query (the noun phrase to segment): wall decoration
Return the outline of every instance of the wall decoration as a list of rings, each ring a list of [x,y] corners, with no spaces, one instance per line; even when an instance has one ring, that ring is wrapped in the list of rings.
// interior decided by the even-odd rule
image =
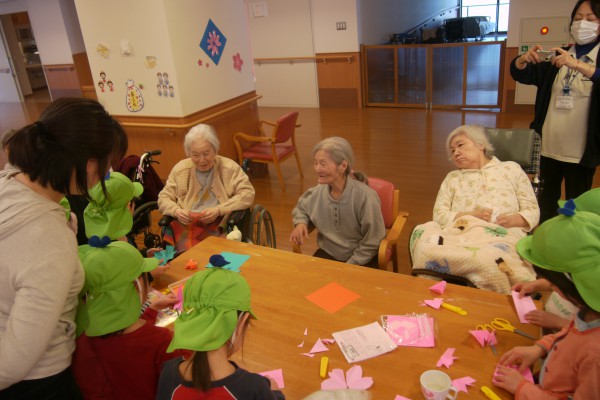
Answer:
[[[114,90],[114,86],[112,81],[110,80],[107,81],[107,86],[108,86],[110,91],[113,92]]]
[[[96,48],[96,52],[102,57],[106,59],[108,59],[110,55],[110,51],[107,47],[102,44],[98,44]]]
[[[106,82],[106,73],[103,71],[101,71],[99,75],[101,80],[103,81],[101,82]]]
[[[157,89],[157,94],[160,96],[162,96],[162,86],[160,83],[156,85]]]
[[[98,83],[98,87],[100,88],[101,92],[105,92],[105,84],[103,80],[99,80]]]
[[[141,91],[137,86],[135,86],[134,80],[130,79],[126,81],[127,92],[126,93],[126,103],[127,109],[131,112],[137,112],[143,109],[144,105],[144,102]]]
[[[209,57],[216,65],[218,65],[227,40],[223,34],[214,23],[210,18],[200,43],[199,46]]]
[[[133,55],[133,49],[129,41],[127,40],[123,40],[120,45],[120,51],[122,56],[129,56]]]
[[[200,59],[198,59],[197,63],[200,68],[203,64],[203,61]]]
[[[157,58],[154,56],[146,56],[145,59],[145,64],[148,69],[152,69],[156,66],[156,62]]]
[[[169,76],[167,72],[159,73],[158,71],[157,76],[157,92],[159,96],[169,97],[174,97],[174,86],[170,85]]]
[[[237,54],[233,55],[233,68],[236,70],[241,72],[242,68],[243,62],[239,53],[235,53]]]

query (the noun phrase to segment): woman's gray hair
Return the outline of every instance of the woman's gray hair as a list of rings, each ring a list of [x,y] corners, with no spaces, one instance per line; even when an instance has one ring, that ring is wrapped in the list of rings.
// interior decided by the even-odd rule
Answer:
[[[208,142],[216,153],[219,151],[220,143],[215,130],[212,126],[204,124],[200,124],[191,128],[185,136],[184,141],[184,148],[186,156],[190,157],[190,150],[193,143],[199,140],[203,140]]]
[[[484,147],[484,155],[487,159],[491,159],[494,154],[494,147],[490,142],[485,132],[485,128],[483,126],[475,125],[463,125],[453,130],[446,139],[446,146],[447,154],[450,161],[453,161],[452,153],[450,147],[451,142],[456,136],[463,135],[467,137],[476,144]]]
[[[353,178],[365,183],[367,183],[367,176],[361,172],[353,171],[353,167],[355,160],[353,150],[349,142],[345,139],[341,137],[329,137],[317,143],[312,149],[313,158],[317,152],[322,150],[328,153],[330,157],[335,163],[336,165],[340,165],[344,160],[347,162],[348,166],[345,172],[345,176],[352,174]]]

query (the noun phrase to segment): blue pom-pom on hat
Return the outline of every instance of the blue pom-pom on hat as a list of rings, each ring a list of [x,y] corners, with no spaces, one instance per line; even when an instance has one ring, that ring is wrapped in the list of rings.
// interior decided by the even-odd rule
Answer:
[[[209,263],[215,267],[223,267],[229,264],[230,264],[223,256],[219,254],[214,254],[216,255],[212,255],[209,259]]]

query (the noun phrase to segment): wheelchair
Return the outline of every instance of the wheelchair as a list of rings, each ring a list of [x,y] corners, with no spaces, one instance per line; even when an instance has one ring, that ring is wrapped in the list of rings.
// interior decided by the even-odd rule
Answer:
[[[486,134],[490,142],[494,147],[494,154],[500,161],[513,161],[519,164],[523,170],[530,178],[534,194],[538,199],[543,189],[543,183],[540,178],[541,138],[539,134],[532,129],[508,129],[490,128],[485,128]],[[469,287],[478,288],[475,284],[465,277],[454,275],[440,271],[433,267],[429,268],[416,268],[412,267],[411,275],[434,280],[444,280],[450,283]],[[412,245],[418,236],[414,228],[410,235],[409,244],[409,255],[411,267],[413,265],[412,252]]]
[[[233,231],[236,226],[242,235],[241,241],[248,243],[267,247],[276,248],[276,238],[273,219],[269,211],[260,204],[254,204],[251,208],[235,211],[231,213],[228,219],[225,233],[229,233]],[[175,219],[171,216],[164,215],[157,224],[161,227],[163,235],[165,230],[171,223]]]

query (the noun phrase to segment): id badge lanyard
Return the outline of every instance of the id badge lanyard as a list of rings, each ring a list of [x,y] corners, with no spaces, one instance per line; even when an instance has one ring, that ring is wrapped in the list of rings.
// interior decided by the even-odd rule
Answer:
[[[571,68],[567,68],[567,73],[564,78],[564,81],[562,91],[564,96],[568,96],[572,95],[570,94],[571,86],[574,80],[579,73],[579,71],[576,71],[573,75],[573,71]]]

